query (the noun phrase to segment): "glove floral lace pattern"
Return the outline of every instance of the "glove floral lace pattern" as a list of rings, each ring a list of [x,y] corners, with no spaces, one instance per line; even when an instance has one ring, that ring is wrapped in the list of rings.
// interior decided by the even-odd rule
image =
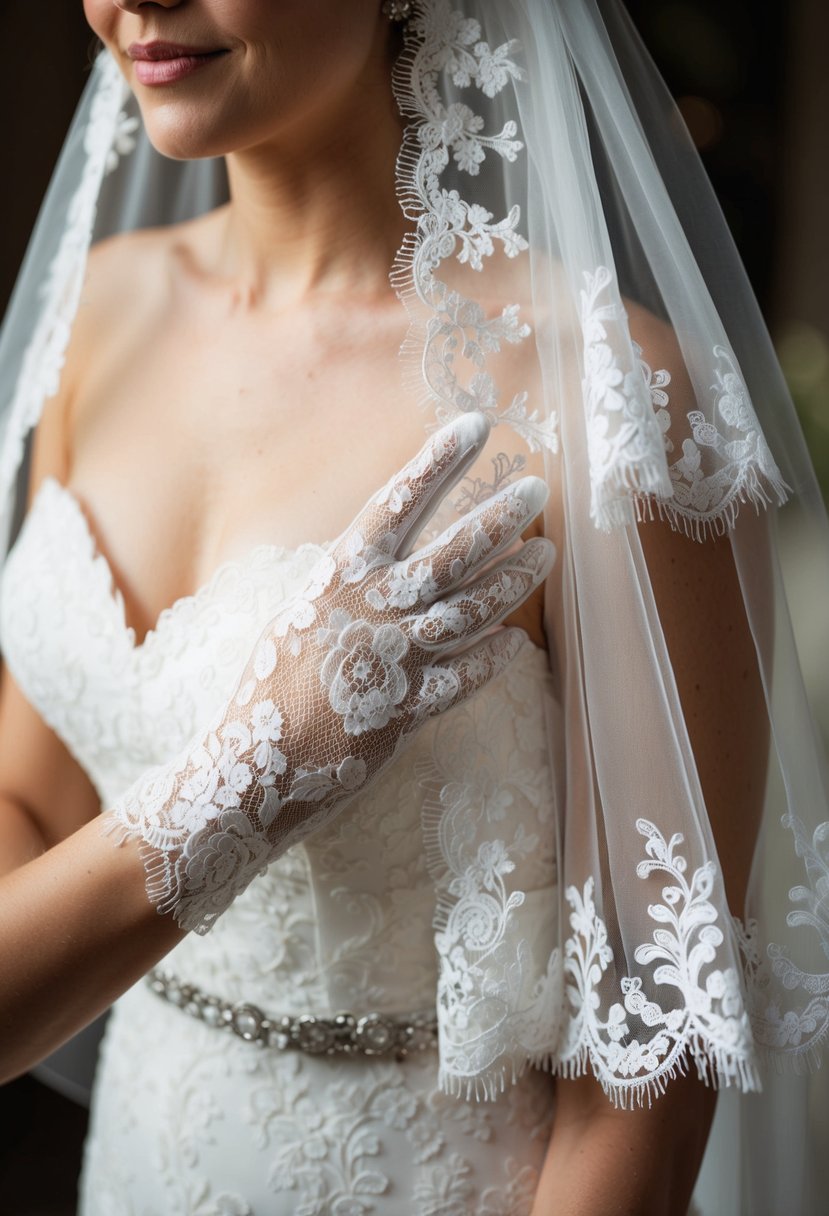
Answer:
[[[468,415],[433,435],[417,458],[372,499],[348,531],[321,558],[300,595],[288,603],[264,631],[228,705],[172,763],[150,773],[124,794],[107,818],[107,830],[141,839],[150,896],[161,912],[172,911],[182,928],[203,932],[270,862],[335,815],[392,760],[420,725],[473,694],[508,664],[525,638],[521,630],[492,630],[545,579],[555,552],[547,540],[533,537],[516,551],[513,544],[543,506],[548,491],[538,478],[524,478],[460,519],[434,541],[408,557],[405,550],[438,500],[463,474],[485,441],[489,426],[480,415]]]

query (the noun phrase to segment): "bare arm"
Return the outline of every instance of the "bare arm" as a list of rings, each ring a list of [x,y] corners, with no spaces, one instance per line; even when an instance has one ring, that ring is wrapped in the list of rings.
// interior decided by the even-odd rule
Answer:
[[[134,844],[119,849],[101,835],[99,798],[84,771],[24,696],[6,667],[0,673],[0,1012],[0,1083],[26,1070],[97,1016],[179,941],[182,934],[170,917],[160,917],[146,899],[144,867]],[[67,470],[63,439],[65,396],[49,402],[38,431],[33,455],[31,493],[48,473],[64,480]]]
[[[0,682],[0,972],[0,1084],[28,1069],[98,1015],[180,940],[182,934],[170,917],[159,917],[146,898],[144,868],[135,845],[115,849],[111,839],[101,837],[98,797],[82,769],[25,699],[6,668]]]
[[[650,524],[641,533],[649,567],[732,907],[741,912],[752,849],[746,847],[762,795],[756,767],[767,746],[766,720],[753,645],[745,620],[728,540],[705,546],[670,532],[666,525]],[[650,1109],[615,1110],[592,1077],[557,1081],[557,1111],[553,1134],[532,1216],[670,1216],[687,1210],[715,1108],[716,1095],[693,1075],[672,1082]]]
[[[741,914],[752,851],[750,845],[762,807],[763,783],[757,772],[768,747],[767,718],[753,641],[744,611],[729,539],[699,544],[656,521],[641,525],[640,536],[732,909]],[[557,1108],[553,1133],[532,1216],[673,1216],[687,1210],[715,1110],[716,1095],[693,1075],[669,1082],[668,1090],[649,1108],[626,1110],[614,1108],[593,1077],[557,1081]],[[657,333],[652,366],[682,366],[671,354],[670,336]],[[737,525],[756,534],[758,562],[762,562],[764,520],[746,516]],[[691,389],[676,377],[671,389],[678,404]],[[647,318],[640,318],[635,331],[653,330]]]
[[[6,669],[0,684],[0,989],[0,1084],[29,1068],[98,1015],[180,940],[181,933],[170,918],[159,917],[146,898],[144,869],[134,845],[115,849],[111,839],[101,837],[98,797],[81,768],[24,698]]]
[[[556,1081],[557,1099],[554,1129],[531,1216],[679,1216],[687,1211],[715,1108],[716,1092],[702,1085],[694,1075],[674,1080],[653,1106],[621,1111],[612,1106],[593,1076]]]
[[[146,898],[143,866],[135,844],[113,849],[112,840],[102,837],[100,824],[93,821],[65,840],[0,880],[0,922],[3,926],[0,992],[0,1083],[23,1072],[87,1024],[136,981],[180,940],[183,934],[171,917],[160,917]]]

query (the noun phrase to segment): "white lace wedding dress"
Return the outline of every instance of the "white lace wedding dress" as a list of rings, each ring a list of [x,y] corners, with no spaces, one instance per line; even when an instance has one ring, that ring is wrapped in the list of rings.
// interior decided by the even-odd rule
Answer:
[[[515,1216],[529,1211],[549,1135],[553,1092],[550,1077],[530,1068],[493,1101],[471,1101],[439,1092],[437,1050],[406,1058],[322,1057],[261,1047],[205,1024],[160,998],[142,980],[118,1002],[108,1026],[98,1071],[81,1190],[82,1216]],[[447,788],[479,802],[488,822],[516,816],[551,842],[551,782],[542,717],[551,695],[546,654],[528,643],[507,672],[466,705],[429,724],[383,778],[326,829],[270,866],[205,937],[189,936],[163,961],[165,970],[226,1000],[251,1002],[270,1014],[399,1013],[435,1007],[438,966],[435,932],[436,886],[428,865],[422,813]],[[177,601],[138,646],[105,557],[98,553],[80,504],[68,489],[49,478],[42,485],[10,557],[0,592],[3,657],[29,699],[83,765],[107,807],[148,766],[167,760],[226,699],[258,635],[286,597],[299,587],[321,550],[310,544],[294,552],[263,544],[220,568],[195,595]],[[554,858],[545,854],[540,863],[548,882]]]

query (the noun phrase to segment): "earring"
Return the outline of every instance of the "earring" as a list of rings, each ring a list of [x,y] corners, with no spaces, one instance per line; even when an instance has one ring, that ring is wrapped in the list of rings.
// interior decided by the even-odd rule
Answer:
[[[403,22],[407,20],[412,16],[414,7],[411,0],[385,0],[382,9],[383,14],[386,15],[391,22]]]

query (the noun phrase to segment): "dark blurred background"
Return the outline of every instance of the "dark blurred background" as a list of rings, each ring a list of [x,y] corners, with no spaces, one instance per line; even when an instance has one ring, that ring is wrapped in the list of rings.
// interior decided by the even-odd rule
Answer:
[[[829,497],[829,132],[829,5],[823,0],[799,0],[769,4],[708,0],[629,0],[627,7],[672,92],[702,156],[770,328],[822,482],[825,497]]]
[[[786,3],[759,4],[756,0],[629,0],[627,7],[673,93],[705,163],[767,319],[803,423],[825,494],[829,492],[829,66],[829,4],[824,0],[790,0]],[[5,307],[31,227],[87,72],[92,38],[83,18],[81,0],[0,0],[0,43],[6,50],[0,82],[0,112],[4,113],[3,240],[0,246],[0,311]],[[75,1210],[74,1193],[85,1126],[85,1110],[28,1077],[0,1089],[0,1216],[70,1216]]]

